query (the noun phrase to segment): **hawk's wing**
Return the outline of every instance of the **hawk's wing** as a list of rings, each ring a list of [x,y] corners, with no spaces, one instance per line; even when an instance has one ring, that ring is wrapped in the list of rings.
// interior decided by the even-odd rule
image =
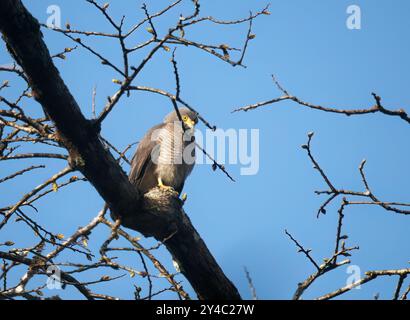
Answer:
[[[153,135],[155,131],[163,128],[166,124],[160,124],[155,126],[150,129],[139,143],[137,150],[132,160],[131,165],[131,170],[129,176],[129,180],[137,187],[140,192],[144,193],[148,191],[148,190],[157,186],[157,177],[155,173],[156,168],[157,164],[152,161],[152,155],[154,148],[158,149],[159,142]]]

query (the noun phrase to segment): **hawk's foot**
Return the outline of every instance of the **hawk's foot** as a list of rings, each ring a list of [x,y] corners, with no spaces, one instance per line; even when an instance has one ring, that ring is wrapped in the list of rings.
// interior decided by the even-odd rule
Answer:
[[[174,192],[178,194],[179,194],[179,193],[175,191],[173,187],[164,185],[161,178],[158,178],[158,187],[163,190],[168,191]]]

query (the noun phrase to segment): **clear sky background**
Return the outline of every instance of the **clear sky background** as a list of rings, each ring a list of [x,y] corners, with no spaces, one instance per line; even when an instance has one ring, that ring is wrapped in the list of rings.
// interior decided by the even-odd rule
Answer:
[[[386,201],[410,201],[409,142],[409,125],[400,119],[381,115],[349,117],[309,110],[288,102],[262,108],[253,112],[230,114],[234,108],[280,96],[269,75],[274,74],[291,93],[313,103],[344,108],[368,108],[374,103],[370,92],[378,92],[387,108],[409,108],[410,61],[409,30],[410,1],[310,0],[271,1],[270,16],[263,16],[253,22],[256,38],[252,40],[244,62],[248,68],[234,68],[198,50],[180,47],[176,53],[180,70],[183,99],[199,110],[206,119],[221,128],[260,129],[260,171],[255,176],[239,176],[240,166],[228,165],[227,169],[237,178],[234,184],[219,171],[213,172],[209,166],[197,165],[183,190],[189,195],[185,208],[193,223],[228,276],[235,284],[244,298],[251,298],[243,268],[248,268],[260,299],[290,299],[299,283],[315,270],[283,232],[286,228],[302,243],[313,250],[312,255],[320,262],[332,253],[337,222],[337,211],[341,198],[328,208],[328,214],[316,220],[316,211],[325,199],[315,195],[313,190],[324,189],[325,185],[300,146],[306,142],[308,131],[314,131],[313,152],[335,185],[341,188],[363,190],[358,167],[363,158],[367,159],[366,172],[374,193]],[[409,218],[374,207],[347,208],[344,228],[349,237],[346,244],[361,246],[351,259],[363,271],[409,267]],[[148,128],[160,122],[173,106],[165,98],[143,93],[138,93],[122,100],[102,127],[102,135],[121,149],[141,138]],[[103,203],[91,186],[85,183],[80,183],[56,193],[38,205],[39,214],[32,212],[38,221],[54,231],[69,235],[96,215]],[[68,55],[67,61],[55,60],[56,66],[87,117],[91,117],[92,86],[97,85],[97,108],[101,111],[107,96],[114,93],[117,86],[110,81],[117,76],[81,48]],[[47,6],[54,4],[61,6],[62,23],[70,22],[73,29],[113,31],[103,18],[86,1],[26,0],[25,4],[37,19],[43,22],[47,19]],[[0,186],[0,206],[9,204],[65,166],[64,161],[47,161],[47,170],[27,175]],[[148,65],[135,83],[174,91],[175,86],[169,52],[161,50]],[[247,26],[216,26],[205,24],[186,31],[189,38],[217,44],[224,43],[240,47],[246,35]],[[202,0],[202,14],[224,19],[240,18],[266,6],[267,1]],[[378,292],[383,300],[393,297],[396,278],[375,280],[343,296],[347,299],[371,299]],[[316,282],[306,293],[304,299],[313,298],[345,285],[348,275],[345,266]],[[143,18],[140,1],[111,1],[109,11],[117,20],[125,13],[127,27]],[[143,279],[125,277],[114,282],[95,287],[123,298],[132,298],[132,283],[147,288]],[[120,64],[121,56],[118,44],[111,40],[84,38],[85,42]],[[34,239],[22,228],[11,225],[0,232],[0,242],[12,238],[18,246],[28,245]],[[45,40],[53,55],[74,44],[60,34],[44,30]],[[358,4],[362,10],[362,30],[346,29],[347,6]],[[191,7],[189,0],[184,5],[158,21],[161,34],[174,24],[180,13],[187,15]],[[0,177],[39,161],[0,162]],[[108,235],[107,230],[102,228],[91,236],[89,246],[97,249]],[[170,1],[147,1],[148,9],[154,13]],[[169,254],[161,249],[155,254],[172,270]],[[0,64],[12,62],[1,43]],[[139,267],[137,257],[122,255],[128,265]],[[134,39],[138,43],[151,36],[143,29]],[[80,297],[73,289],[61,295],[72,298]],[[40,107],[34,103],[26,106],[36,115]],[[130,62],[137,65],[144,54],[137,54]],[[167,292],[159,298],[176,298]],[[195,296],[185,279],[184,287]],[[158,282],[155,289],[160,289],[163,282]],[[142,240],[149,246],[152,240]]]

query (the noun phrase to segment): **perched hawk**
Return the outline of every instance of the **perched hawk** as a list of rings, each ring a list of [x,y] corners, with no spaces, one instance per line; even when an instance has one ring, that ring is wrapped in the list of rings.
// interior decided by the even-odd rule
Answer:
[[[131,163],[130,180],[142,194],[157,186],[161,188],[171,188],[180,193],[182,190],[186,179],[193,169],[195,158],[194,127],[198,121],[197,113],[192,111],[187,108],[178,108],[183,124],[180,120],[176,111],[174,111],[167,115],[162,123],[153,127],[148,131],[140,142]]]

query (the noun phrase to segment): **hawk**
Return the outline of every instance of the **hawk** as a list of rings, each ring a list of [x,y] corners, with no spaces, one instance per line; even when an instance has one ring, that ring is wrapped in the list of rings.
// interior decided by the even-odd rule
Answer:
[[[178,193],[181,193],[186,179],[193,169],[195,162],[194,128],[198,121],[198,114],[187,108],[179,108],[180,119],[176,110],[167,115],[162,123],[153,127],[148,131],[140,142],[131,163],[131,170],[129,176],[131,183],[135,185],[143,195],[153,188],[158,187],[165,189],[172,189]]]

